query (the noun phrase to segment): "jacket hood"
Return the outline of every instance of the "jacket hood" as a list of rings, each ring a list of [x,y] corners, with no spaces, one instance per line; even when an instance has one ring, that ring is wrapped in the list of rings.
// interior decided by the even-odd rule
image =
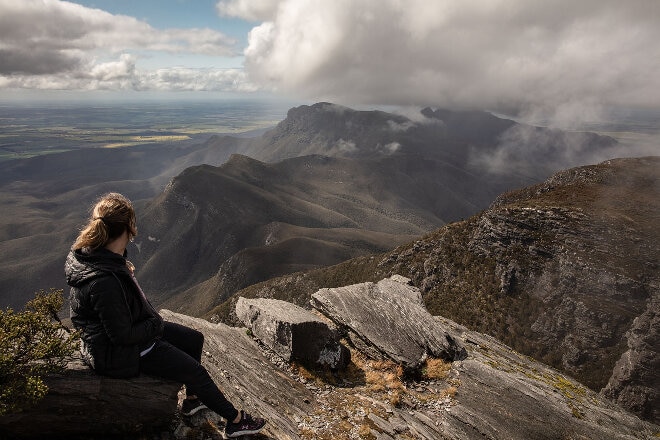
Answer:
[[[77,287],[88,282],[93,279],[111,273],[123,272],[130,275],[126,266],[126,257],[103,248],[90,251],[83,249],[73,250],[69,252],[66,259],[64,268],[67,284],[73,287]]]

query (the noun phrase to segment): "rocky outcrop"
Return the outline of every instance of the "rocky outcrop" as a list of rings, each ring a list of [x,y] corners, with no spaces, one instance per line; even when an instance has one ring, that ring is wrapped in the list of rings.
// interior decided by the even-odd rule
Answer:
[[[257,341],[244,330],[163,311],[165,318],[194,327],[203,332],[206,338],[204,363],[220,387],[232,401],[270,420],[261,439],[373,438],[384,440],[404,440],[412,438],[423,440],[459,440],[508,439],[513,440],[573,438],[596,439],[653,439],[660,427],[643,421],[554,369],[519,354],[493,338],[470,330],[447,319],[422,314],[419,290],[408,284],[406,278],[395,276],[370,285],[360,284],[338,289],[323,289],[314,295],[314,302],[321,309],[332,309],[333,320],[350,323],[351,341],[362,341],[354,345],[352,359],[348,368],[329,376],[320,371],[295,370],[276,353]],[[406,352],[411,340],[430,333],[449,334],[457,347],[464,347],[458,360],[443,363],[443,374],[431,373],[429,364],[416,376],[398,376],[396,361],[385,352]],[[300,308],[282,301],[268,301],[255,301],[262,314],[272,305],[271,313],[282,318],[289,316],[293,326],[298,320]],[[179,425],[176,438],[193,435],[194,425],[211,422],[213,426],[222,426],[222,421],[211,413],[205,412],[187,426]],[[272,340],[277,333],[277,326],[264,326],[260,335],[266,340]],[[237,315],[245,314],[251,301],[243,299]],[[373,318],[381,315],[398,318],[379,324]],[[381,338],[375,337],[376,329],[387,329]],[[200,438],[213,438],[196,430]],[[337,302],[346,301],[340,313]],[[397,313],[411,314],[402,320]],[[356,307],[369,312],[358,314]]]
[[[309,311],[284,301],[269,299],[251,299],[239,298],[236,305],[236,315],[252,332],[256,337],[288,362],[296,361],[312,367],[328,366],[331,370],[346,367],[350,361],[350,353],[347,348],[341,345],[338,333],[336,329]]]
[[[394,276],[376,283],[367,283],[331,289],[321,289],[312,296],[312,305],[346,331],[349,339],[357,348],[373,357],[390,359],[400,365],[409,373],[416,374],[428,357],[441,358],[448,361],[459,360],[466,356],[465,349],[429,314],[424,305],[419,290],[408,284],[410,280],[400,276]]]
[[[657,404],[660,400],[660,355],[660,339],[659,330],[660,298],[657,297],[650,301],[646,311],[634,320],[632,328],[627,332],[628,349],[616,363],[611,378],[607,385],[602,391],[603,395],[617,402],[623,407],[628,408],[648,420],[660,420],[660,408]]]
[[[658,423],[658,415],[653,409],[659,407],[656,365],[660,346],[650,335],[657,334],[660,291],[660,229],[657,225],[660,218],[660,156],[611,160],[600,164],[562,171],[543,183],[503,195],[487,210],[466,220],[448,225],[420,239],[382,255],[356,259],[328,268],[273,280],[245,290],[242,295],[294,298],[298,304],[329,280],[342,280],[345,284],[360,283],[399,274],[409,277],[420,290],[425,303],[431,314],[447,317],[476,331],[493,336],[517,350],[563,371],[595,391],[606,388],[606,394],[640,415]]]
[[[464,361],[453,364],[452,372],[459,381],[454,403],[436,423],[443,427],[440,438],[457,439],[549,439],[568,438],[601,439],[652,439],[660,430],[659,426],[641,420],[634,415],[623,410],[568,376],[518,353],[493,338],[467,329],[451,321],[438,317],[467,347],[468,357]]]
[[[658,247],[660,240],[658,196],[659,157],[608,161],[599,165],[562,171],[540,185],[501,196],[488,211],[481,215],[471,234],[466,250],[495,262],[495,273],[509,274],[501,277],[500,293],[513,299],[519,308],[528,309],[524,316],[510,316],[518,322],[530,326],[508,342],[520,349],[560,368],[641,416],[657,422],[659,418],[658,375],[660,345],[658,341],[660,302]]]
[[[37,439],[58,438],[75,439],[104,438],[114,436],[118,438],[129,438],[138,434],[159,433],[170,429],[176,412],[178,400],[177,394],[181,388],[180,384],[144,375],[129,379],[114,379],[98,375],[80,361],[70,363],[63,373],[47,377],[45,381],[49,389],[48,394],[38,405],[19,413],[0,417],[0,438],[15,439],[26,438]]]

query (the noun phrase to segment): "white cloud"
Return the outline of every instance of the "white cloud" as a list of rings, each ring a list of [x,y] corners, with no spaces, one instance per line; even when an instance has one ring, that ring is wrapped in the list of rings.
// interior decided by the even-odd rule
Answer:
[[[272,19],[276,12],[279,1],[273,0],[221,0],[217,2],[216,7],[219,13],[224,16],[236,17],[251,21],[268,21]]]
[[[90,73],[91,77],[103,81],[109,81],[117,79],[123,79],[132,77],[135,73],[135,57],[128,54],[122,54],[118,61],[109,62],[98,64],[93,66]]]
[[[338,140],[334,148],[342,153],[354,153],[358,151],[358,149],[355,142],[351,140],[348,140],[340,139]]]
[[[396,152],[401,148],[401,144],[397,142],[393,142],[385,145],[381,148],[381,151],[387,154],[392,154]]]
[[[252,80],[275,90],[317,100],[324,99],[352,103],[414,105],[431,105],[533,111],[564,119],[564,111],[574,112],[580,108],[613,105],[658,106],[660,94],[660,2],[654,0],[558,0],[547,2],[523,0],[469,0],[458,2],[447,0],[360,0],[283,0],[259,3],[263,23],[252,30],[245,54],[245,66]],[[249,15],[244,1],[223,1],[225,7],[243,8],[245,17]]]
[[[0,87],[53,88],[106,88],[167,89],[169,79],[172,89],[254,90],[259,87],[307,100],[340,102],[350,105],[379,105],[465,107],[518,112],[563,123],[608,105],[657,107],[660,97],[660,3],[656,0],[537,0],[407,0],[220,0],[215,3],[218,14],[258,22],[248,35],[248,45],[243,51],[245,75],[239,70],[174,68],[146,71],[140,67],[144,59],[157,53],[222,57],[236,55],[235,41],[212,29],[155,29],[144,21],[58,0],[0,0]]]
[[[146,73],[138,76],[137,83],[134,88],[138,90],[148,90],[167,91],[171,90],[180,91],[221,91],[252,92],[257,90],[256,86],[252,85],[247,79],[244,72],[239,69],[199,69],[177,68],[168,68]]]
[[[138,70],[137,63],[141,57],[149,57],[156,53],[179,54],[196,54],[210,56],[236,56],[235,41],[220,32],[209,29],[155,29],[147,23],[128,16],[118,15],[68,2],[56,0],[0,0],[0,87],[9,88],[93,90],[98,89],[121,90],[129,89],[146,90],[210,90],[237,91],[254,90],[252,85],[239,83],[246,79],[240,69],[190,69],[172,68],[151,72]],[[170,88],[163,78],[175,79]]]
[[[388,120],[387,122],[389,129],[395,132],[404,132],[413,127],[417,124],[411,120],[401,123],[392,120]],[[418,109],[417,114],[419,114],[420,113]]]

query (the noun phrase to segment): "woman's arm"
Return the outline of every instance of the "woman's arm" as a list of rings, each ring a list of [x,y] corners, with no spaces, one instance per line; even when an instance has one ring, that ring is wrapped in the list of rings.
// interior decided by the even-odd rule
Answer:
[[[131,310],[124,292],[124,287],[116,277],[112,276],[98,278],[90,288],[90,301],[100,320],[112,344],[144,344],[160,335],[163,329],[163,319],[158,315],[152,315],[148,318],[134,323],[138,317],[131,317]]]

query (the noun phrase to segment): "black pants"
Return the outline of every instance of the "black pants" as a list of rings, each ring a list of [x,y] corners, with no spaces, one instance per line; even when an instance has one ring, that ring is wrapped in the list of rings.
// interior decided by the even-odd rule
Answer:
[[[184,383],[188,394],[195,395],[210,409],[229,421],[233,421],[238,416],[238,411],[225,397],[215,384],[207,371],[201,364],[201,357],[204,338],[202,333],[179,324],[169,322],[165,322],[164,331],[162,337],[156,341],[155,346],[140,359],[140,369],[142,373]]]

